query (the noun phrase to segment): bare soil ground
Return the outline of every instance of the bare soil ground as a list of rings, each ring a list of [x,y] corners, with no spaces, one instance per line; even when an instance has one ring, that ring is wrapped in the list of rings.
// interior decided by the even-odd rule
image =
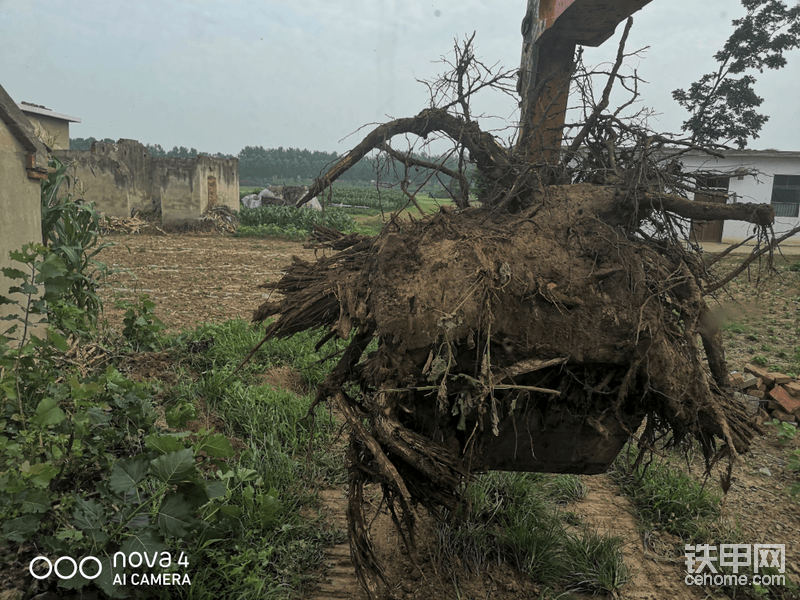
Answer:
[[[103,240],[115,244],[101,253],[99,259],[117,271],[109,277],[110,288],[104,290],[106,317],[111,325],[121,327],[125,309],[115,307],[115,301],[135,303],[143,293],[156,304],[155,313],[173,333],[206,322],[220,322],[239,317],[249,320],[253,312],[267,296],[257,285],[277,279],[285,265],[290,263],[293,255],[312,259],[314,251],[303,249],[302,244],[280,240],[224,237],[216,234],[171,234],[167,235],[110,235]]]
[[[116,245],[103,251],[99,259],[118,269],[104,293],[107,320],[112,327],[120,327],[124,309],[114,308],[114,300],[134,301],[145,292],[156,304],[156,313],[173,332],[201,323],[225,321],[237,317],[248,319],[265,298],[257,284],[276,280],[293,255],[311,258],[314,254],[299,243],[192,234],[160,235],[116,235],[105,238]],[[590,492],[585,499],[567,507],[591,525],[625,539],[624,554],[633,577],[619,597],[632,600],[724,597],[718,590],[686,586],[683,549],[679,539],[661,532],[644,531],[636,520],[629,502],[608,475],[583,476]],[[800,447],[800,435],[786,446],[779,445],[774,429],[768,429],[767,434],[754,440],[753,448],[735,470],[731,489],[724,502],[725,516],[739,526],[747,543],[785,543],[787,574],[796,582],[800,582],[800,507],[786,492],[794,476],[787,467],[788,450]],[[764,356],[769,364],[788,369],[795,365],[800,331],[800,273],[788,269],[800,256],[788,256],[779,266],[782,275],[759,289],[743,275],[730,286],[730,295],[722,298],[724,311],[720,315],[729,324],[724,338],[730,369],[740,368],[755,356]],[[441,573],[432,557],[433,534],[423,535],[417,552],[412,558],[405,554],[388,517],[382,513],[376,521],[379,532],[373,536],[380,555],[388,565],[390,579],[397,582],[393,590],[397,598],[537,598],[543,591],[508,566],[490,566],[482,574]],[[362,597],[345,546],[335,546],[326,555],[327,572],[319,589],[309,598]],[[341,490],[326,490],[321,495],[332,522],[343,528],[345,501]],[[267,382],[291,388],[297,378],[284,372],[264,375]],[[377,510],[379,498],[373,497],[373,510]],[[693,470],[699,477],[703,471],[698,467]]]

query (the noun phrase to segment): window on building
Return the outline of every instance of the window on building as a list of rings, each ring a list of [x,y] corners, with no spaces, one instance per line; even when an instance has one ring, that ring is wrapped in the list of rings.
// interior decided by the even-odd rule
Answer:
[[[793,217],[797,219],[800,207],[800,175],[775,175],[774,179],[771,203],[774,207],[776,217]]]

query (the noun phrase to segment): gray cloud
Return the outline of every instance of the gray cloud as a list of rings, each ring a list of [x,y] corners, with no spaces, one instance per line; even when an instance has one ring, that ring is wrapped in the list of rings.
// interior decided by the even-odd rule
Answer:
[[[130,137],[141,141],[234,153],[248,144],[346,151],[357,139],[339,140],[366,123],[415,114],[427,104],[426,90],[414,80],[432,78],[443,67],[433,62],[452,48],[453,39],[476,31],[477,52],[486,63],[517,67],[520,53],[519,25],[525,9],[524,0],[513,2],[395,0],[334,3],[317,0],[286,2],[141,0],[135,3],[82,0],[8,0],[2,3],[3,18],[0,24],[1,82],[16,101],[29,100],[84,120],[72,128],[73,137]],[[633,61],[649,84],[643,94],[644,103],[661,112],[656,128],[676,131],[685,116],[669,95],[674,88],[687,86],[700,75],[714,68],[712,56],[730,33],[730,20],[741,14],[741,6],[728,0],[654,2],[638,13],[628,48],[651,46],[645,61]],[[798,150],[800,53],[794,52],[786,69],[759,76],[759,91],[772,118],[753,146]],[[481,110],[513,119],[515,102],[500,96],[479,101]],[[586,50],[589,63],[613,58],[616,37],[599,49]]]

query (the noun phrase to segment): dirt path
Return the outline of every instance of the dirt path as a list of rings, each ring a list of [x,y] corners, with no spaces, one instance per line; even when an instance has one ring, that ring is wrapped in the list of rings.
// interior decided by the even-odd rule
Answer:
[[[326,548],[323,564],[325,568],[319,587],[307,596],[307,600],[348,599],[359,600],[363,594],[358,582],[350,556],[350,548],[349,543],[347,539],[342,543]],[[346,510],[347,500],[342,490],[333,488],[320,490],[320,495],[324,511],[329,515],[329,521],[342,531],[347,531]]]
[[[630,580],[621,590],[618,597],[622,600],[694,599],[705,596],[698,589],[685,585],[683,579],[686,574],[682,555],[675,555],[674,547],[680,543],[679,538],[664,533],[648,535],[646,540],[642,537],[641,527],[633,512],[633,507],[607,474],[581,477],[588,489],[587,496],[569,507],[584,520],[586,524],[604,534],[624,539],[623,554],[625,563],[629,569]]]

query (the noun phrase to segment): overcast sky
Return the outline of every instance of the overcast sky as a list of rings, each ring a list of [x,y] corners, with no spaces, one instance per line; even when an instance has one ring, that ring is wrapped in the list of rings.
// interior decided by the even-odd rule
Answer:
[[[179,145],[210,152],[236,153],[245,146],[292,147],[343,152],[362,139],[359,134],[339,142],[362,125],[412,115],[426,107],[427,91],[415,79],[430,79],[443,69],[435,60],[452,49],[453,39],[476,31],[477,54],[485,63],[517,68],[521,49],[520,26],[527,0],[325,0],[264,1],[210,0],[138,0],[124,3],[112,0],[0,0],[0,82],[15,101],[29,101],[83,119],[71,127],[71,137],[129,138],[170,148]],[[671,90],[687,86],[715,66],[712,56],[732,32],[730,21],[744,13],[738,0],[656,0],[637,13],[627,48],[650,47],[644,60],[633,62],[648,84],[641,102],[662,114],[651,126],[662,131],[677,131],[686,114],[671,98]],[[786,68],[758,76],[757,92],[766,99],[761,109],[772,117],[751,147],[800,150],[800,52],[794,51]],[[479,103],[485,111],[514,120],[516,103],[500,94]],[[611,40],[599,49],[586,49],[587,64],[612,59],[622,26]]]

